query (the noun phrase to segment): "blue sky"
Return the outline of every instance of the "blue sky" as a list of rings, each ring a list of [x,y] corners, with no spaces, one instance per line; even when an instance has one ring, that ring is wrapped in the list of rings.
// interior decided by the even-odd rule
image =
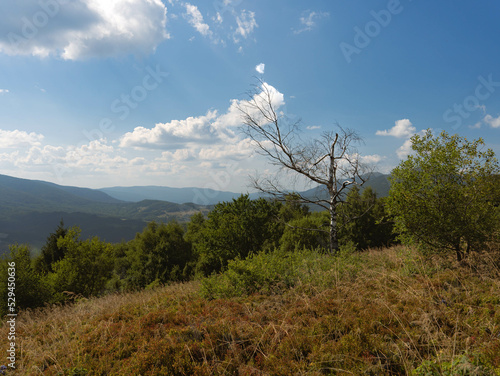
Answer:
[[[275,89],[276,95],[282,95],[281,110],[290,117],[302,119],[301,139],[314,138],[334,128],[334,123],[357,130],[364,140],[358,151],[365,162],[374,164],[376,170],[388,172],[408,154],[410,136],[428,128],[456,133],[471,139],[483,137],[487,146],[500,154],[500,5],[497,1],[405,0],[374,1],[296,0],[217,0],[213,1],[151,0],[4,0],[0,5],[0,174],[95,188],[110,186],[159,185],[176,187],[193,186],[236,191],[248,191],[248,175],[274,173],[268,164],[237,129],[241,122],[235,105],[247,99],[246,94],[258,78]]]

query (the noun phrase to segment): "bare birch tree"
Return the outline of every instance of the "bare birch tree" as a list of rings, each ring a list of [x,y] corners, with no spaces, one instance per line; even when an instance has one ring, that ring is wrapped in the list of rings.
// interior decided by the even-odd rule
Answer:
[[[355,185],[361,186],[366,180],[363,175],[367,172],[360,162],[360,158],[354,145],[362,141],[355,131],[336,125],[336,130],[323,133],[320,138],[309,141],[305,141],[300,138],[300,121],[290,123],[284,114],[279,111],[279,107],[282,103],[282,95],[271,86],[260,80],[260,85],[255,86],[254,90],[249,93],[249,100],[240,102],[238,107],[241,112],[244,126],[242,131],[255,143],[258,153],[268,158],[271,163],[283,171],[291,173],[297,177],[324,187],[328,193],[327,197],[318,194],[313,197],[307,197],[297,193],[298,202],[315,204],[325,209],[329,212],[329,249],[330,253],[339,253],[337,206],[344,202],[348,187]],[[272,177],[253,177],[253,185],[257,190],[283,200],[289,192],[281,183],[278,176]]]

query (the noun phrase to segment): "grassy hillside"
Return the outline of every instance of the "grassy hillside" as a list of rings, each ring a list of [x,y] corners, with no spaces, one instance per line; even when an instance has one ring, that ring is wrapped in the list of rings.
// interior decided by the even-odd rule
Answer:
[[[37,312],[24,312],[19,315],[17,327],[18,375],[327,375],[500,375],[500,257],[498,252],[476,256],[466,265],[427,259],[411,249],[395,247],[334,258],[312,252],[299,253],[289,257],[258,255],[251,261],[236,261],[226,274],[199,282],[180,284],[140,292],[80,301],[72,306],[56,307]],[[2,322],[0,337],[6,339],[8,327]],[[5,354],[8,341],[0,341],[0,351]]]

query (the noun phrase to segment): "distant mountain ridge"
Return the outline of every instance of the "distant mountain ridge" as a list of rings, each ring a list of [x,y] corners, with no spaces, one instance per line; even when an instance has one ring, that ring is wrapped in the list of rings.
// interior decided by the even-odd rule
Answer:
[[[111,197],[119,200],[131,202],[138,202],[144,200],[157,200],[174,202],[179,204],[186,203],[193,203],[201,205],[213,205],[219,202],[226,201],[230,201],[234,198],[240,197],[241,193],[225,191],[221,191],[205,188],[188,187],[182,188],[176,188],[164,186],[138,186],[126,187],[118,186],[116,187],[102,188],[98,190],[105,193]]]
[[[103,192],[93,189],[58,185],[53,183],[43,181],[23,179],[4,175],[0,175],[0,253],[5,252],[8,244],[19,243],[30,243],[33,247],[38,248],[45,243],[46,238],[57,226],[60,220],[64,219],[66,226],[79,225],[82,229],[82,236],[87,237],[95,235],[106,241],[113,242],[127,241],[133,238],[137,232],[141,232],[147,223],[153,220],[166,222],[173,219],[181,221],[188,220],[191,215],[199,211],[207,213],[210,208],[204,205],[188,204],[180,204],[171,202],[154,200],[145,200],[138,202],[126,202],[112,197]]]
[[[141,231],[147,223],[153,220],[166,222],[171,220],[186,221],[196,212],[208,213],[214,204],[223,201],[230,201],[240,196],[241,193],[198,188],[178,188],[151,186],[143,187],[117,187],[98,189],[64,186],[44,181],[18,178],[0,174],[0,253],[5,252],[8,244],[19,243],[29,243],[36,248],[40,248],[45,242],[46,238],[57,226],[62,218],[67,226],[80,225],[83,237],[96,236],[110,242],[128,241]],[[375,173],[367,184],[372,186],[381,197],[387,195],[389,187],[388,176]],[[327,194],[320,186],[301,193],[309,197]],[[252,193],[249,198],[254,199],[262,196],[260,193]]]
[[[129,187],[117,186],[115,187],[101,188],[100,191],[116,199],[131,202],[138,202],[144,200],[158,200],[174,202],[179,204],[188,202],[203,205],[213,205],[219,202],[226,201],[230,201],[240,196],[241,193],[222,191],[192,187],[180,188],[175,188],[164,186],[137,186]],[[377,193],[379,197],[387,196],[390,187],[387,175],[375,172],[371,174],[365,186],[371,186]],[[312,197],[318,194],[323,197],[326,193],[324,187],[318,186],[300,193],[308,197]],[[249,196],[252,200],[264,195],[258,192],[256,193],[250,193]]]

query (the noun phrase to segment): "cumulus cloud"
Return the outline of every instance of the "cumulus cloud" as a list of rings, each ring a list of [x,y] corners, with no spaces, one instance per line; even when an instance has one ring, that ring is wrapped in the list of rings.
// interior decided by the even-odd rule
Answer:
[[[185,4],[186,12],[186,17],[188,21],[198,32],[204,36],[211,36],[212,34],[208,24],[205,23],[202,15],[197,6],[187,3]]]
[[[0,131],[0,167],[5,171],[24,171],[25,176],[66,183],[65,179],[71,178],[71,184],[79,183],[87,186],[92,181],[100,186],[104,184],[114,184],[113,179],[120,178],[123,183],[144,184],[148,178],[151,184],[159,177],[182,181],[186,184],[199,185],[201,181],[213,181],[213,175],[223,170],[233,179],[231,184],[239,185],[260,160],[254,158],[255,148],[250,139],[242,137],[235,129],[241,125],[241,113],[239,108],[247,106],[250,100],[264,101],[268,92],[272,97],[272,103],[278,110],[284,103],[284,95],[267,83],[263,83],[260,90],[249,100],[232,99],[226,111],[219,113],[214,110],[208,111],[205,115],[153,125],[149,128],[139,126],[116,140],[102,139],[87,141],[77,145],[56,146],[44,144],[43,135],[21,131]]]
[[[264,74],[265,70],[265,64],[263,63],[259,63],[261,64],[258,64],[255,68],[256,71],[260,74]]]
[[[307,11],[304,16],[300,17],[300,21],[301,27],[300,29],[294,30],[294,34],[299,34],[306,31],[311,31],[316,25],[316,20],[318,20],[324,18],[329,17],[329,13],[327,12],[321,12]]]
[[[409,139],[404,142],[404,143],[396,152],[396,153],[400,159],[404,159],[405,158],[412,153],[412,143],[411,139]]]
[[[206,115],[195,117],[189,117],[183,120],[173,120],[168,123],[157,123],[154,128],[137,127],[131,132],[126,133],[120,140],[120,147],[132,147],[162,149],[177,149],[188,143],[209,143],[214,142],[222,137],[222,131],[214,126],[213,122],[217,116],[217,111],[208,111]]]
[[[173,152],[169,151],[162,152],[162,154],[161,159],[178,162],[179,161],[189,161],[194,160],[196,156],[197,158],[197,153],[192,149],[185,148],[183,149],[178,149]]]
[[[166,31],[166,6],[159,0],[75,0],[70,2],[65,0],[48,0],[40,3],[30,0],[18,0],[0,5],[0,52],[10,55],[32,55],[42,57],[53,55],[69,60],[78,60],[91,57],[105,57],[130,54],[147,54],[153,52],[158,45],[170,36]]]
[[[495,118],[488,114],[484,117],[483,121],[489,125],[493,128],[500,128],[500,116],[499,116],[496,118]]]
[[[64,163],[66,160],[66,151],[63,147],[57,146],[46,145],[42,147],[36,146],[31,147],[25,154],[18,154],[18,158],[16,158],[16,165],[22,167],[33,165],[50,165],[60,163]]]
[[[386,158],[383,156],[381,156],[377,154],[373,154],[375,155],[371,155],[361,156],[360,158],[363,163],[371,164],[375,164]]]
[[[45,139],[43,135],[32,132],[28,134],[26,131],[14,130],[15,131],[1,130],[0,128],[0,149],[3,148],[29,147],[30,146],[40,145],[42,140]]]
[[[9,90],[8,89],[0,89],[0,96],[1,94],[5,94],[9,93]]]
[[[181,120],[173,120],[167,123],[158,123],[153,128],[137,127],[131,132],[126,133],[120,140],[120,146],[125,147],[144,148],[164,150],[173,150],[182,149],[189,145],[191,146],[223,143],[227,144],[236,142],[238,138],[233,128],[241,125],[241,112],[239,108],[246,109],[259,120],[259,115],[258,111],[249,106],[247,100],[239,100],[233,99],[228,109],[224,114],[219,115],[217,111],[208,111],[206,115],[195,117],[191,117]],[[272,98],[272,103],[275,108],[281,107],[284,103],[284,95],[275,88],[267,83],[263,83],[260,92],[255,94],[252,99],[259,102],[264,102],[267,98],[264,93],[269,93]]]
[[[377,130],[375,135],[384,136],[391,136],[399,138],[409,138],[415,133],[416,129],[412,124],[409,119],[402,119],[395,122],[395,126],[388,130],[382,130],[384,131]]]
[[[254,147],[251,140],[247,138],[233,144],[217,145],[211,147],[207,147],[201,148],[198,155],[200,159],[207,160],[226,160],[230,159],[237,160],[246,159],[250,157],[253,153]]]

